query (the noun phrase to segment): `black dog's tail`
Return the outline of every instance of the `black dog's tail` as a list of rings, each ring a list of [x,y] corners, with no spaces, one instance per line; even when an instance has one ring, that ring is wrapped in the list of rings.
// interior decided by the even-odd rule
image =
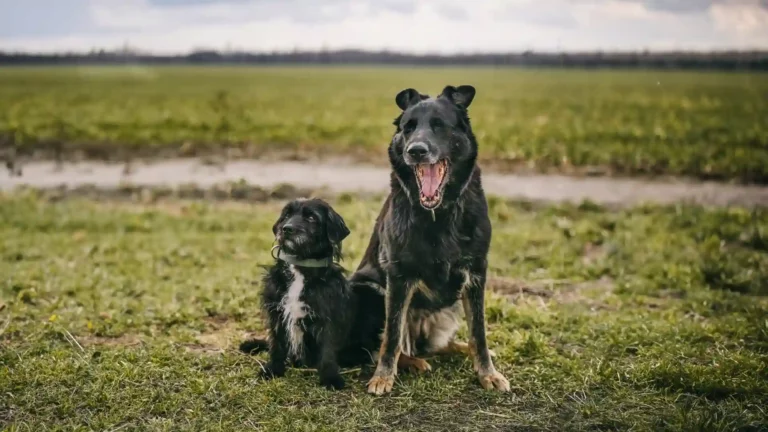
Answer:
[[[239,348],[243,353],[254,355],[269,349],[269,344],[267,339],[261,339],[255,338],[244,341],[240,344]]]

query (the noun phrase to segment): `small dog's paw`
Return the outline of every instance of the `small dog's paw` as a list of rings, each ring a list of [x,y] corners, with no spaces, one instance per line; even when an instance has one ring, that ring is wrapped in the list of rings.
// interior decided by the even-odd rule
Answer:
[[[273,378],[280,377],[284,376],[285,372],[285,367],[277,367],[270,364],[266,364],[260,374],[260,377],[265,380],[269,380]]]
[[[394,384],[394,375],[384,376],[378,376],[374,375],[368,382],[368,393],[374,394],[378,396],[391,392]]]
[[[481,384],[484,389],[489,390],[497,390],[502,392],[506,392],[510,391],[510,385],[507,379],[500,373],[494,370],[486,374],[479,374],[479,379]]]
[[[341,375],[335,374],[337,375],[323,376],[320,379],[320,384],[328,389],[332,389],[339,390],[344,388],[345,382]]]
[[[430,372],[432,369],[431,365],[425,360],[420,358],[412,358],[412,362],[409,366],[413,369],[420,373]]]

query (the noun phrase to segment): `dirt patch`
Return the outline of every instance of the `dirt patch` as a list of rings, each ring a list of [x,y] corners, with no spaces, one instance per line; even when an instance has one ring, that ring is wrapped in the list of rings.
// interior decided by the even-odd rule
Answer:
[[[8,190],[24,185],[44,189],[64,188],[86,196],[94,194],[103,195],[107,191],[118,196],[149,200],[175,193],[187,198],[262,200],[273,198],[288,198],[311,191],[326,190],[333,193],[386,193],[389,189],[390,172],[386,166],[350,164],[348,160],[329,160],[311,163],[295,161],[238,160],[216,165],[203,160],[189,158],[158,161],[151,163],[131,163],[127,170],[125,164],[112,164],[97,162],[84,162],[64,165],[53,162],[35,162],[25,166],[23,176],[0,175],[0,190]],[[655,181],[620,178],[605,178],[573,177],[558,175],[533,175],[505,174],[487,171],[483,173],[483,187],[489,195],[538,202],[565,202],[580,203],[588,200],[597,204],[621,206],[649,202],[665,204],[681,202],[719,206],[735,205],[748,206],[768,206],[768,186],[743,186],[711,182],[697,182],[677,180]]]
[[[216,184],[206,188],[193,184],[185,184],[174,187],[123,185],[115,188],[101,187],[94,185],[83,185],[71,187],[61,185],[51,188],[30,188],[26,186],[21,187],[38,191],[44,198],[50,201],[58,201],[69,198],[84,198],[98,201],[137,202],[144,204],[152,204],[169,199],[220,201],[255,203],[321,195],[323,191],[318,191],[306,188],[299,188],[292,185],[281,185],[271,188],[265,188],[246,184],[239,182],[227,182],[229,183]]]
[[[591,311],[602,310],[611,310],[616,309],[606,303],[606,297],[612,295],[615,287],[614,281],[610,278],[604,277],[596,281],[578,283],[570,286],[566,289],[562,289],[558,291],[552,300],[557,303],[562,304],[578,304],[588,307]]]
[[[591,310],[607,309],[611,308],[602,299],[613,292],[615,284],[611,278],[605,277],[595,281],[577,282],[566,280],[547,280],[527,281],[498,277],[489,277],[486,285],[488,289],[507,298],[515,304],[528,298],[539,298],[541,302],[548,302],[562,304],[579,304],[587,307]]]
[[[83,336],[79,336],[75,338],[83,347],[92,346],[108,346],[112,347],[117,346],[129,347],[136,346],[143,344],[145,342],[138,335],[128,334],[115,337],[93,336],[94,335]]]
[[[566,281],[525,281],[499,277],[489,277],[486,283],[487,288],[499,294],[506,296],[520,296],[525,295],[549,298],[553,296],[554,292],[552,285],[566,283]]]
[[[227,351],[237,351],[240,343],[248,338],[260,336],[256,334],[241,330],[237,323],[225,315],[214,313],[210,313],[204,320],[206,324],[206,329],[195,337],[195,343],[181,344],[187,352],[204,355],[214,355],[221,354]]]
[[[236,322],[223,315],[212,315],[204,319],[207,328],[194,337],[194,342],[177,344],[190,353],[205,355],[217,355],[229,351],[236,351],[243,340],[254,337],[264,337],[262,335],[241,330]],[[114,337],[89,335],[73,337],[81,347],[137,347],[143,345],[149,341],[136,334],[127,334]]]
[[[221,167],[234,160],[242,159],[280,162],[293,161],[308,163],[325,163],[342,159],[349,164],[363,163],[386,167],[388,162],[377,147],[361,146],[323,146],[316,148],[298,143],[204,142],[183,142],[153,143],[148,145],[120,142],[82,142],[62,141],[58,139],[28,142],[21,146],[13,146],[14,138],[8,133],[0,133],[0,162],[4,162],[10,175],[17,176],[22,175],[26,164],[54,160],[59,167],[66,163],[94,162],[101,163],[123,163],[127,173],[136,162],[153,162],[183,158],[199,158],[210,166]],[[479,154],[479,161],[485,168],[498,172],[525,175],[563,175],[581,177],[625,178],[629,177],[653,179],[669,178],[664,167],[630,166],[625,164],[575,165],[566,159],[558,163],[531,160],[515,155],[491,154]],[[733,180],[743,184],[768,184],[768,178],[761,172],[746,172],[736,175],[708,172],[704,170],[687,173],[692,179],[723,181]],[[533,120],[539,127],[548,124],[551,120],[546,116],[538,116]]]

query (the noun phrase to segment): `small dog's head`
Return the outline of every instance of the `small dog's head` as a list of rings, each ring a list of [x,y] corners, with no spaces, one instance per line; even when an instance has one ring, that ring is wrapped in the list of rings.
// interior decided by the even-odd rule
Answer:
[[[312,199],[295,199],[284,206],[278,219],[274,224],[272,229],[279,246],[284,251],[301,259],[320,259],[331,256],[336,260],[341,259],[342,251],[342,242],[350,233],[343,218],[326,202],[317,198]]]
[[[475,96],[475,88],[469,85],[462,85],[458,87],[446,86],[440,94],[434,98],[421,94],[416,89],[408,88],[398,93],[395,99],[396,104],[403,111],[394,123],[397,128],[389,149],[389,157],[393,168],[411,195],[418,194],[420,205],[428,210],[438,208],[443,201],[456,199],[469,179],[475,164],[477,153],[477,146],[471,127],[467,111]]]

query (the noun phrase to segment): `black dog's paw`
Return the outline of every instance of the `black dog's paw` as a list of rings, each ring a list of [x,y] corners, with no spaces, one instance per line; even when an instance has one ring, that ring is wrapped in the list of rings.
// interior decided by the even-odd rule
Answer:
[[[277,366],[269,363],[264,366],[263,372],[261,370],[260,376],[262,379],[267,380],[278,377],[283,377],[285,373],[285,366]]]
[[[338,390],[343,389],[345,385],[345,380],[338,374],[333,375],[320,376],[320,384],[328,389],[333,389]]]

